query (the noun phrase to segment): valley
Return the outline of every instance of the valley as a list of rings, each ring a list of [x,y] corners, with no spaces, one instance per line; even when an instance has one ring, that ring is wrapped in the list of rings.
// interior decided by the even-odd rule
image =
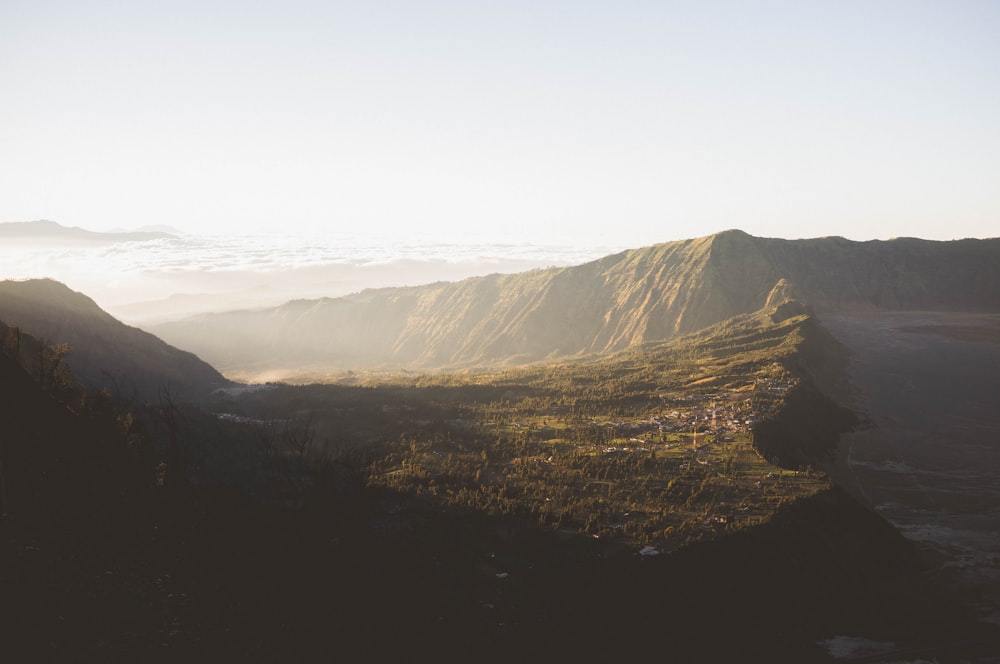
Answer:
[[[223,360],[225,371],[106,314],[93,300],[52,280],[5,282],[0,287],[1,474],[4,517],[0,580],[8,610],[19,609],[12,647],[95,660],[121,654],[155,662],[187,657],[272,661],[333,650],[349,659],[370,660],[434,653],[444,659],[506,661],[523,655],[580,661],[645,655],[657,646],[688,661],[835,661],[860,642],[870,662],[913,651],[947,661],[986,661],[1000,638],[996,628],[995,419],[997,342],[995,241],[854,243],[838,238],[793,242],[765,240],[734,232],[627,252],[579,266],[356,294],[339,300],[294,301],[276,309],[223,313],[159,327]],[[284,377],[287,381],[236,383],[249,375]],[[826,269],[850,275],[836,284],[819,277]],[[937,313],[908,313],[912,304],[926,304]]]
[[[293,402],[298,412],[307,412],[309,430],[319,448],[345,458],[360,455],[359,470],[370,484],[451,508],[510,518],[570,535],[585,534],[620,550],[647,546],[671,551],[691,542],[766,522],[781,506],[830,487],[827,481],[804,466],[783,468],[766,459],[754,442],[754,425],[779,413],[786,391],[797,389],[799,378],[789,368],[798,349],[792,336],[808,327],[808,318],[797,315],[775,324],[764,314],[742,318],[701,337],[686,337],[595,360],[486,373],[441,374],[410,379],[368,379],[366,386],[278,386],[246,394],[221,405],[227,416],[265,421],[287,411]]]
[[[899,528],[903,534],[925,547],[932,556],[937,574],[978,594],[980,616],[993,622],[1000,622],[1000,537],[995,526],[1000,520],[1000,493],[998,489],[1000,458],[1000,319],[996,314],[946,314],[930,312],[903,312],[827,317],[822,323],[854,353],[848,372],[854,392],[846,396],[853,408],[865,414],[865,426],[842,436],[836,475],[845,487]]]
[[[18,408],[2,420],[5,491],[4,602],[21,608],[11,648],[34,648],[44,638],[53,656],[81,653],[88,658],[124,652],[154,660],[196,655],[264,661],[318,652],[330,633],[348,657],[388,657],[414,651],[502,660],[525,650],[588,659],[596,652],[640,654],[667,634],[677,656],[729,657],[753,651],[804,661],[827,661],[817,642],[855,624],[903,639],[921,639],[912,627],[913,610],[948,638],[969,633],[950,603],[933,594],[915,601],[897,585],[912,588],[914,561],[905,541],[810,468],[783,467],[767,459],[756,424],[781,420],[787,398],[803,389],[802,357],[824,364],[810,317],[800,314],[781,316],[776,309],[738,318],[701,333],[589,360],[477,373],[460,372],[395,378],[354,376],[355,385],[220,387],[202,411],[165,402],[115,406],[111,393],[92,401],[64,380],[59,394],[30,384],[44,346],[12,327],[4,333],[4,400]],[[733,639],[709,644],[704,639],[716,627]],[[376,636],[385,624],[398,636],[391,643]],[[66,594],[55,579],[73,580],[74,593]],[[597,643],[579,637],[597,630],[604,635]],[[818,428],[842,426],[835,419],[814,422]],[[775,623],[785,636],[774,641]]]

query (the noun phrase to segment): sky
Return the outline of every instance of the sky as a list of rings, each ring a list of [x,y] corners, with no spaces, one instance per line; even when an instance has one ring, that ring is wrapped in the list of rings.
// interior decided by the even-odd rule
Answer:
[[[859,240],[908,236],[942,239],[1000,236],[1000,2],[895,0],[763,2],[521,1],[145,1],[0,0],[0,222],[45,219],[96,230],[166,224],[189,233],[350,233],[373,238],[431,238],[631,246],[701,236],[733,227],[761,236],[794,238],[839,235]]]

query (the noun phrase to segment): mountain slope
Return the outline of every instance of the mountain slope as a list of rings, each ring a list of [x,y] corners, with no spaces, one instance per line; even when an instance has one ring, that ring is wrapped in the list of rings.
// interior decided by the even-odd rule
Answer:
[[[928,308],[1000,310],[1000,239],[937,242],[909,239],[857,243],[840,238],[781,240],[753,237],[737,230],[715,235],[624,252],[579,266],[482,277],[418,287],[370,290],[342,298],[290,302],[278,308],[209,315],[152,328],[163,338],[199,353],[223,369],[245,373],[290,370],[302,367],[351,368],[374,366],[428,368],[518,363],[619,350],[640,343],[667,338],[795,297],[819,310]]]
[[[197,400],[217,387],[229,384],[216,370],[193,355],[165,343],[151,334],[123,324],[101,309],[88,297],[52,280],[0,281],[0,320],[23,329],[49,344],[69,344],[69,351],[65,360],[81,383],[94,387],[106,387],[119,392],[125,397],[155,402],[161,388],[168,388],[174,397],[184,400]]]

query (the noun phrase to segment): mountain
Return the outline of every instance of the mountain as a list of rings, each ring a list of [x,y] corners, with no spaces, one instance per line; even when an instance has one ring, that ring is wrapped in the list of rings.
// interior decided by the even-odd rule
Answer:
[[[710,236],[627,251],[578,266],[481,277],[417,287],[375,289],[336,299],[296,300],[274,308],[206,315],[150,328],[164,339],[198,353],[220,368],[245,375],[321,367],[336,369],[365,367],[430,368],[512,364],[614,351],[696,330],[731,317],[794,298],[820,311],[936,309],[949,310],[1000,310],[1000,239],[939,242],[907,238],[884,241],[856,242],[837,237],[800,240],[757,238],[737,230]]]
[[[148,401],[158,400],[160,388],[168,388],[176,400],[198,400],[215,388],[231,384],[214,369],[192,354],[170,346],[151,334],[123,324],[101,309],[88,297],[52,280],[0,281],[0,319],[9,325],[18,327],[51,345],[69,344],[65,361],[80,382],[91,387],[106,387],[125,397]]]
[[[6,242],[25,242],[51,244],[95,244],[153,240],[174,237],[171,233],[158,230],[96,232],[76,227],[66,227],[48,219],[28,222],[16,222],[0,223],[0,239]]]

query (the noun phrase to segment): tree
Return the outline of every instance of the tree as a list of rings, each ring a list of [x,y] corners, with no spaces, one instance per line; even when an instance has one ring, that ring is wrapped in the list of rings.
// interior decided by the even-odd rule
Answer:
[[[3,337],[3,353],[19,363],[21,341],[21,329],[17,326],[0,326],[0,331]]]
[[[70,351],[70,346],[66,343],[53,344],[43,337],[38,337],[38,379],[41,387],[50,391],[61,391],[71,388],[73,383],[71,374],[63,359]],[[18,330],[18,348],[20,343]]]
[[[177,496],[181,487],[186,483],[187,471],[187,456],[182,446],[180,434],[182,415],[175,401],[169,386],[164,386],[159,389],[159,403],[156,413],[168,436],[168,443],[167,454],[163,478],[163,486],[168,496]]]
[[[272,422],[263,423],[258,429],[257,442],[263,456],[265,463],[286,486],[291,493],[296,504],[300,506],[304,495],[305,481],[313,459],[315,448],[316,434],[310,415],[302,425],[295,425],[290,419],[280,423]]]
[[[8,514],[8,504],[3,460],[4,456],[3,440],[0,440],[0,517],[6,518]]]
[[[48,350],[49,358],[48,376],[49,390],[55,392],[66,392],[72,390],[74,386],[72,375],[68,367],[63,360],[70,352],[70,347],[68,343],[58,343],[50,346]]]

